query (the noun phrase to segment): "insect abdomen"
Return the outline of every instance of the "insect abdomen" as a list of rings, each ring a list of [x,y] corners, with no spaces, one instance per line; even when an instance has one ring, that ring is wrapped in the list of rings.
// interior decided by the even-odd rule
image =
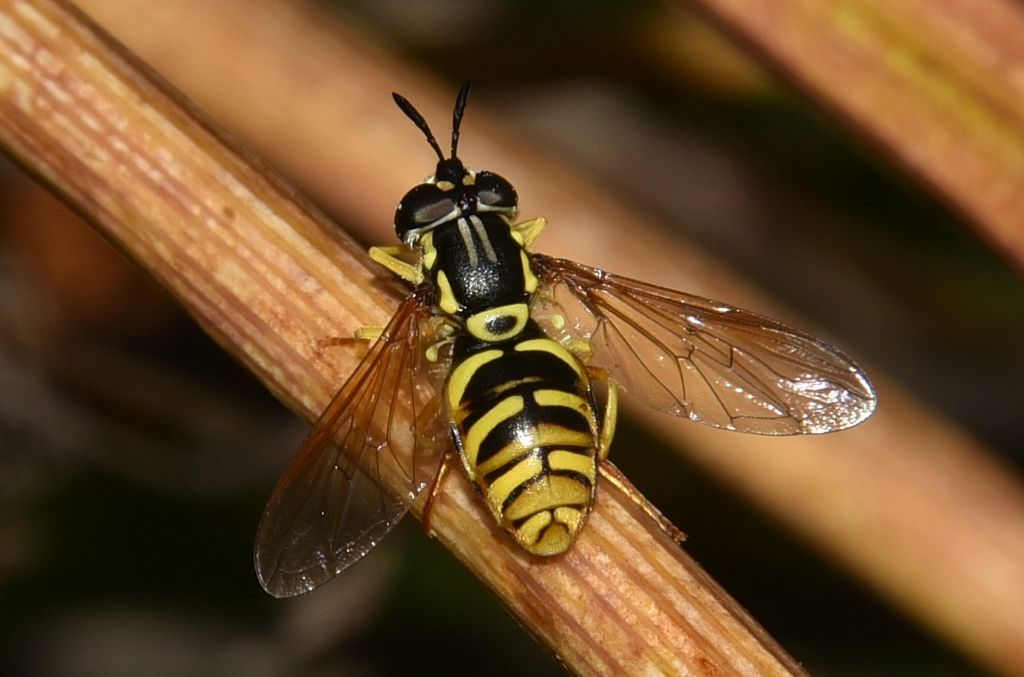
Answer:
[[[596,481],[597,427],[589,381],[581,364],[559,344],[547,337],[532,323],[516,338],[502,343],[485,343],[466,339],[457,344],[447,386],[447,396],[455,432],[456,445],[470,478],[475,482],[497,522],[511,531],[521,546],[536,555],[555,555],[568,549],[583,526],[593,500]]]

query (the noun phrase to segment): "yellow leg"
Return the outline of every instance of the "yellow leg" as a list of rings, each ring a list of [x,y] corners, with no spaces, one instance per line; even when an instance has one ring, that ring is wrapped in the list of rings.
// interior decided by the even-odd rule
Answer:
[[[384,327],[378,326],[365,326],[356,330],[354,334],[354,338],[359,341],[372,342],[380,338],[384,331]]]
[[[408,248],[401,245],[389,245],[370,248],[368,253],[373,260],[408,282],[417,285],[423,282],[424,278],[422,267],[419,263],[411,264],[401,260],[396,256],[409,252]],[[381,337],[384,331],[384,327],[376,326],[366,326],[356,330],[354,338],[340,337],[332,337],[318,340],[317,345],[319,349],[348,345],[354,342],[359,343],[372,343]]]
[[[377,327],[369,326],[360,328],[356,330],[353,337],[329,337],[318,339],[316,343],[318,350],[323,350],[342,346],[347,347],[353,345],[366,345],[375,341],[384,333],[384,327]]]
[[[428,328],[424,329],[424,333],[425,341],[429,342],[425,350],[425,356],[428,361],[435,364],[441,357],[441,350],[446,347],[454,343],[456,331],[456,327],[449,321],[442,317],[435,317],[431,319],[431,323]]]
[[[547,221],[545,217],[536,217],[536,218],[513,225],[514,232],[519,234],[522,239],[522,243],[524,247],[529,247],[532,243],[540,234],[547,225]]]
[[[559,342],[578,359],[585,364],[589,361],[593,354],[593,345],[588,341],[570,336],[567,333]]]
[[[617,395],[617,384],[606,370],[594,367],[587,367],[592,381],[604,382],[607,388],[606,401],[599,442],[598,461],[598,469],[607,482],[615,487],[627,497],[658,525],[660,529],[674,541],[680,543],[686,538],[685,534],[673,525],[655,506],[651,504],[613,464],[607,460],[609,450],[616,428],[618,402]]]
[[[606,370],[598,367],[588,367],[587,371],[592,381],[603,382],[607,390],[604,411],[601,421],[601,430],[599,439],[598,460],[602,461],[607,458],[616,428],[618,403],[617,392],[617,383]]]
[[[398,254],[408,253],[409,249],[400,245],[371,247],[368,253],[373,260],[401,278],[415,285],[421,284],[424,280],[424,275],[422,266],[419,262],[412,264],[397,258]]]
[[[358,335],[351,337],[329,337],[318,339],[315,344],[319,350],[338,347],[347,347],[353,345],[363,345],[372,340],[359,337]],[[358,334],[361,329],[356,332]]]

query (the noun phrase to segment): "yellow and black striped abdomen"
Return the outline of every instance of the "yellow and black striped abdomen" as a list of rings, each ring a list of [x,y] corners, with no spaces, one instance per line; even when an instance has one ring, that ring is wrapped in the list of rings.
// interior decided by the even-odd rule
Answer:
[[[511,531],[520,545],[535,555],[554,555],[566,551],[582,528],[595,496],[598,429],[589,379],[579,361],[530,321],[524,331],[512,340],[488,344],[465,337],[456,344],[446,392],[457,448],[469,476],[476,484],[498,523]]]

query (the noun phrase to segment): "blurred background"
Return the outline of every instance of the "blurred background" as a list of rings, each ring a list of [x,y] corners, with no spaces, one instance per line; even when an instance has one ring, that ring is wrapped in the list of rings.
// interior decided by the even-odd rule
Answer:
[[[306,428],[202,332],[149,278],[11,163],[0,168],[0,672],[19,675],[209,674],[388,675],[424,673],[561,674],[562,670],[466,571],[410,521],[363,561],[312,596],[275,601],[261,591],[251,565],[252,538],[263,503]],[[652,2],[356,1],[317,5],[373,49],[395,55],[453,92],[467,75],[477,84],[464,128],[464,156],[471,165],[474,105],[485,109],[526,146],[544,149],[579,176],[647,217],[672,226],[671,235],[703,248],[844,348],[983,440],[1016,474],[1024,461],[1024,440],[1019,423],[1024,367],[1024,289],[1016,271],[945,207],[819,108],[773,77],[696,14]],[[921,627],[827,556],[792,535],[718,477],[664,449],[663,439],[627,418],[621,427],[614,460],[649,498],[691,537],[684,546],[808,671],[821,674],[976,674],[980,664]],[[319,194],[327,189],[290,176],[344,226],[371,245],[388,236],[396,194],[374,208],[381,228],[371,234]],[[433,169],[432,153],[398,111],[386,123],[423,171],[409,176],[409,187]],[[159,12],[138,17],[150,33],[183,31],[160,23]],[[258,149],[269,141],[232,128],[243,143]],[[447,135],[448,118],[430,119],[439,137]],[[388,97],[394,85],[383,81],[374,96]],[[531,216],[529,195],[522,194],[523,216]],[[579,227],[560,241],[589,236]]]

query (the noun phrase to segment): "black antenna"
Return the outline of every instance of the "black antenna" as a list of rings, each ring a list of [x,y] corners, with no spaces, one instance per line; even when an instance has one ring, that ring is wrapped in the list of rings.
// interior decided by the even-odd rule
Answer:
[[[406,98],[399,94],[393,92],[392,96],[398,106],[426,136],[427,140],[441,161],[445,160],[443,153],[424,118]],[[457,96],[453,113],[451,145],[451,158],[455,159],[457,155],[457,149],[461,124],[471,89],[471,81],[466,80],[461,87]]]
[[[393,97],[396,103],[399,107],[414,123],[425,135],[427,140],[438,156],[441,161],[445,160],[442,150],[433,135],[427,123],[423,117],[408,100],[399,94],[393,92]],[[461,112],[459,112],[457,117],[461,118]],[[453,132],[453,136],[457,137],[457,133]]]
[[[451,158],[456,158],[461,123],[466,106],[468,102],[471,86],[471,80],[466,80],[461,87],[457,96],[453,114],[452,134],[451,145]]]

